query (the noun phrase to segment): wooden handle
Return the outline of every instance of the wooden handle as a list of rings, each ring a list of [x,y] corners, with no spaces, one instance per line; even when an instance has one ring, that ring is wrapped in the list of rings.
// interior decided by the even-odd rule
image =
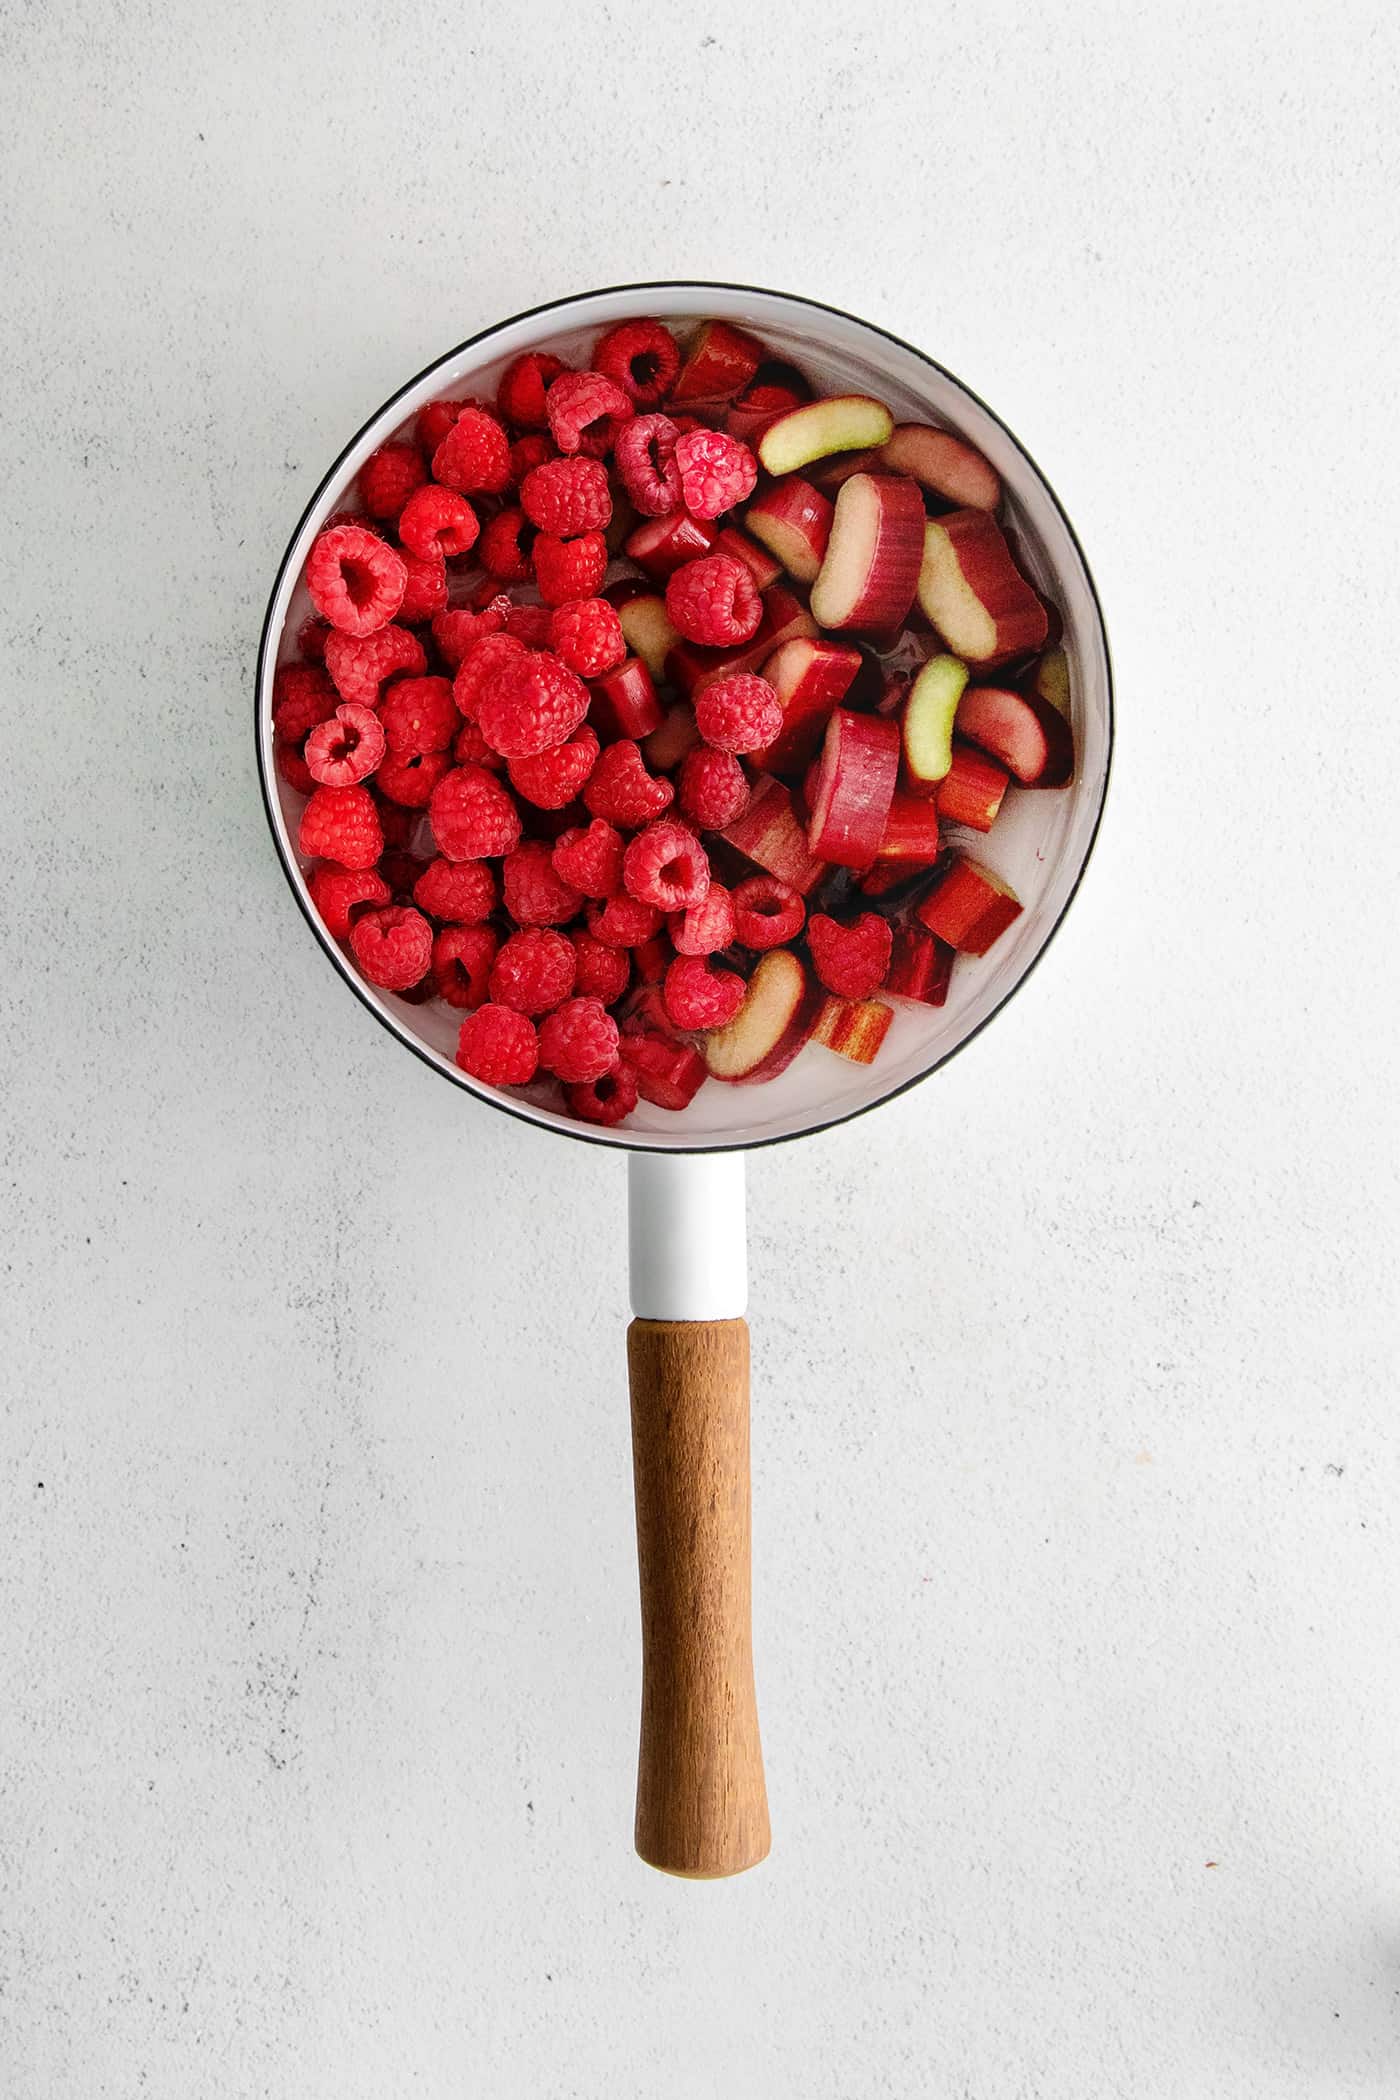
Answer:
[[[694,1879],[741,1873],[767,1856],[770,1832],[754,1687],[751,1639],[748,1328],[742,1319],[676,1322],[635,1319],[628,1334],[643,1645],[643,1686],[635,1838],[640,1857],[660,1870]]]

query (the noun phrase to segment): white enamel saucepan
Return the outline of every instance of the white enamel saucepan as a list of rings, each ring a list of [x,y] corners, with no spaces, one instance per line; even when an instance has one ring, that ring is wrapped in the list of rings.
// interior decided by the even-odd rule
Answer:
[[[740,1872],[766,1855],[769,1830],[751,1658],[744,1150],[825,1129],[894,1096],[943,1065],[1000,1009],[1038,960],[1074,897],[1094,841],[1107,788],[1112,734],[1111,672],[1103,620],[1088,567],[1067,516],[1028,453],[988,407],[931,358],[877,327],[817,302],[742,285],[668,282],[617,287],[551,303],[502,322],[453,349],[400,389],[364,426],[324,477],[281,560],[266,616],[257,671],[257,744],[263,792],[283,868],[313,932],[347,984],[392,1034],[457,1088],[542,1129],[628,1154],[632,1323],[628,1334],[644,1652],[636,1846],[645,1861],[676,1874],[705,1878]],[[301,803],[273,766],[271,687],[308,607],[300,573],[324,518],[342,506],[364,460],[434,399],[493,394],[502,369],[523,350],[547,349],[580,366],[599,331],[621,320],[656,315],[682,334],[705,317],[720,317],[757,334],[776,356],[798,364],[819,391],[873,393],[902,421],[933,421],[965,435],[999,470],[1020,556],[1035,583],[1060,607],[1071,677],[1076,772],[1066,790],[1013,793],[977,855],[1012,883],[1026,910],[985,959],[959,962],[943,1009],[901,1004],[875,1064],[863,1067],[811,1046],[777,1079],[750,1087],[711,1082],[678,1114],[641,1103],[622,1128],[597,1128],[471,1079],[453,1063],[460,1015],[435,1003],[415,1005],[367,984],[313,909],[296,838]]]

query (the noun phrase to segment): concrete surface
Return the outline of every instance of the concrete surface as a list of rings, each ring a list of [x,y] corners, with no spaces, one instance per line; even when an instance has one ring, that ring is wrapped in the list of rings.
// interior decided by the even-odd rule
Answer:
[[[751,2096],[756,2100],[1319,2100],[1396,2091],[1400,1938],[1394,1294],[1397,497],[1394,349],[1399,19],[1380,5],[843,9],[199,6],[99,3],[4,10],[4,583],[4,1465],[0,1858],[0,2088],[17,2100],[388,2100],[388,2096]],[[776,1849],[761,1872],[709,1889],[654,1878],[629,1853],[637,1631],[621,1347],[624,1272],[619,1165],[476,1111],[392,1046],[318,958],[271,857],[252,772],[247,677],[271,565],[343,434],[426,357],[501,313],[588,284],[670,271],[807,289],[907,332],[972,381],[1031,443],[1077,520],[1110,613],[1122,702],[1116,793],[1092,878],[1050,965],[987,1036],[922,1095],[754,1170],[758,1641]]]

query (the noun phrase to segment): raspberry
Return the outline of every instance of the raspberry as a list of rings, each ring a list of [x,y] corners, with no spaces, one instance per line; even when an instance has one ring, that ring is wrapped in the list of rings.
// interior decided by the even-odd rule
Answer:
[[[779,733],[783,723],[783,707],[772,684],[756,674],[741,673],[713,681],[700,693],[695,702],[696,721],[702,736],[714,749],[729,753],[751,752],[770,744]]]
[[[302,657],[309,663],[319,664],[324,661],[326,639],[331,631],[329,624],[313,615],[304,620],[296,635],[296,645]]]
[[[439,856],[428,863],[416,880],[413,890],[414,901],[423,910],[439,920],[459,924],[478,924],[489,917],[496,904],[496,882],[493,872],[483,861],[452,862]]]
[[[304,755],[310,775],[317,783],[333,787],[345,787],[357,784],[373,773],[385,754],[386,736],[379,719],[372,710],[353,704],[341,704],[334,716],[313,729],[307,738]]]
[[[538,1064],[538,1037],[533,1023],[526,1017],[496,1004],[481,1005],[461,1026],[456,1057],[457,1065],[471,1076],[493,1086],[525,1084],[534,1077]]]
[[[488,744],[507,758],[532,757],[565,742],[586,716],[589,703],[588,689],[574,673],[548,652],[528,652],[521,648],[517,654],[501,660],[489,681],[483,684],[477,699],[477,721]]]
[[[336,940],[347,941],[355,914],[362,907],[388,905],[391,891],[379,874],[372,869],[353,871],[331,865],[317,866],[311,877],[309,886],[312,899],[328,930]]]
[[[549,645],[568,667],[584,678],[595,678],[620,663],[627,655],[627,645],[616,610],[606,599],[592,597],[573,601],[555,609],[550,617]]]
[[[569,937],[547,928],[528,928],[511,934],[497,952],[489,976],[490,999],[517,1012],[538,1016],[561,1004],[574,990],[577,957]]]
[[[446,774],[433,791],[429,807],[431,830],[442,855],[454,862],[495,857],[509,852],[520,840],[521,820],[513,798],[491,773],[481,766],[466,764]]]
[[[553,864],[560,877],[587,898],[604,899],[621,891],[623,876],[623,840],[613,825],[595,817],[587,827],[571,827],[555,841],[552,854]]]
[[[801,894],[789,884],[768,875],[757,875],[740,882],[732,893],[737,937],[747,948],[762,951],[781,945],[792,939],[801,929],[807,911]]]
[[[585,432],[604,419],[630,417],[634,411],[631,398],[616,381],[597,371],[563,372],[547,389],[545,404],[550,432],[561,453],[568,455],[578,452]]]
[[[665,933],[659,931],[632,950],[632,962],[639,984],[650,987],[659,987],[675,954]]]
[[[422,821],[416,813],[405,807],[390,803],[381,803],[380,808],[380,819],[386,847],[407,851],[411,839],[418,830]]]
[[[675,456],[678,434],[675,423],[662,413],[636,416],[619,430],[615,450],[615,462],[628,496],[638,512],[646,516],[662,516],[679,509],[682,503],[682,483]]]
[[[313,792],[315,785],[299,747],[281,740],[276,746],[275,757],[277,768],[282,777],[295,792],[308,796]]]
[[[481,529],[476,513],[466,498],[456,492],[437,485],[419,487],[408,498],[398,519],[398,532],[402,548],[421,559],[444,559],[467,553],[476,543]]]
[[[312,603],[333,627],[360,638],[385,626],[398,613],[408,576],[402,557],[373,532],[352,523],[323,531],[312,546],[304,575]]]
[[[557,456],[552,441],[544,431],[538,431],[519,438],[512,443],[510,451],[512,478],[518,486],[532,469]]]
[[[326,642],[326,668],[341,698],[347,702],[371,707],[378,706],[386,681],[400,673],[422,673],[427,665],[422,643],[404,627],[391,623],[368,637],[358,638],[333,629]]]
[[[709,860],[704,847],[689,827],[672,819],[651,824],[629,843],[624,856],[624,884],[628,894],[665,912],[681,911],[702,902],[710,884]]]
[[[603,902],[590,905],[587,916],[588,930],[594,939],[606,946],[622,949],[642,947],[659,932],[663,917],[656,907],[621,893]]]
[[[891,962],[893,934],[889,921],[873,912],[865,912],[848,927],[825,914],[815,913],[807,924],[807,940],[817,978],[827,990],[847,1000],[862,1000],[871,996],[885,981]]]
[[[569,741],[539,755],[513,758],[508,762],[508,774],[512,785],[524,800],[541,809],[559,810],[575,800],[596,764],[600,747],[596,734],[585,721]]]
[[[432,956],[433,936],[427,919],[410,907],[391,905],[364,913],[350,928],[350,946],[364,976],[377,986],[400,992],[418,984],[428,970]]]
[[[501,511],[487,523],[482,533],[477,555],[488,575],[504,582],[526,582],[532,574],[529,550],[535,533],[520,509],[512,507]]]
[[[446,567],[441,555],[424,560],[404,550],[400,553],[406,570],[405,588],[399,610],[399,618],[406,624],[425,622],[447,605],[448,588]]]
[[[675,792],[670,780],[654,778],[645,767],[638,743],[625,738],[608,746],[602,753],[584,789],[583,799],[591,814],[628,829],[636,829],[659,816],[670,806]]]
[[[506,616],[506,632],[529,647],[548,648],[552,616],[549,608],[538,604],[512,604]]]
[[[299,832],[299,849],[308,857],[330,860],[347,869],[361,871],[375,866],[383,849],[383,831],[372,796],[363,785],[343,787],[316,786],[302,814]]]
[[[630,982],[631,968],[627,951],[602,943],[588,932],[574,931],[568,936],[575,950],[576,962],[575,990],[579,995],[594,997],[607,1007],[623,996]]]
[[[361,469],[358,477],[361,500],[371,516],[379,520],[392,521],[398,519],[409,497],[427,481],[426,471],[416,446],[400,441],[391,441],[372,454]]]
[[[651,408],[667,397],[679,372],[681,360],[679,347],[669,330],[656,319],[646,318],[614,325],[599,338],[593,350],[593,369],[618,383],[638,408]]]
[[[705,647],[746,642],[755,634],[762,617],[762,603],[751,571],[746,565],[727,555],[710,555],[687,563],[676,570],[667,583],[665,597],[666,609],[672,623],[685,638]]]
[[[532,557],[536,581],[545,604],[552,607],[593,596],[604,582],[608,561],[606,541],[600,532],[592,531],[571,539],[561,539],[546,533],[539,534],[533,543]]]
[[[520,487],[520,504],[527,518],[539,528],[563,538],[605,527],[612,517],[612,497],[606,469],[599,460],[575,457],[550,459],[529,470]]]
[[[580,1119],[606,1126],[619,1125],[637,1106],[639,1091],[636,1071],[625,1058],[620,1058],[614,1069],[591,1082],[570,1085],[565,1090],[566,1102],[572,1114]]]
[[[427,807],[435,787],[451,768],[453,761],[449,752],[438,751],[401,755],[387,753],[376,770],[375,785],[384,797],[406,809],[422,809]]]
[[[543,430],[547,422],[546,388],[567,369],[562,360],[550,353],[532,352],[516,357],[506,369],[499,383],[497,394],[497,406],[506,421],[518,427]]]
[[[612,1070],[618,1061],[619,1035],[617,1024],[596,999],[574,996],[548,1015],[539,1030],[539,1062],[565,1083],[573,1084],[593,1082]]]
[[[581,894],[561,879],[553,867],[549,842],[534,839],[525,841],[506,854],[502,870],[505,909],[520,927],[563,924],[575,916],[582,905]]]
[[[433,479],[460,493],[502,493],[510,484],[509,438],[499,420],[488,411],[471,405],[464,407],[433,455]]]
[[[278,667],[274,677],[272,707],[273,723],[277,734],[300,747],[310,731],[333,716],[337,705],[336,690],[322,669],[308,664],[288,663]]]
[[[487,744],[476,722],[464,722],[453,744],[453,755],[457,765],[474,764],[498,772],[505,770],[506,761]]]
[[[412,892],[423,863],[408,852],[395,850],[382,854],[377,871],[390,889],[392,902],[406,906],[412,904]]]
[[[752,491],[757,481],[757,463],[750,448],[740,440],[719,431],[702,429],[682,435],[676,443],[674,457],[680,476],[685,507],[694,517],[714,518],[745,499]]]
[[[451,683],[443,677],[409,677],[398,680],[385,696],[379,714],[390,753],[400,758],[449,749],[460,723]]]
[[[434,992],[447,1004],[459,1009],[478,1008],[486,999],[489,974],[497,946],[495,934],[486,926],[453,924],[439,931],[433,938],[431,966]]]
[[[434,616],[432,623],[433,638],[439,652],[450,669],[455,672],[474,643],[488,634],[502,632],[510,602],[505,593],[499,593],[479,612],[463,607],[452,607]]]
[[[751,796],[748,780],[737,758],[728,752],[703,745],[688,752],[681,765],[678,801],[681,811],[704,829],[722,829],[736,821],[747,807]]]
[[[460,714],[469,722],[476,721],[482,694],[494,681],[506,663],[525,654],[525,645],[517,639],[502,633],[482,635],[470,644],[457,670],[453,683],[454,702]]]
[[[419,412],[414,429],[415,441],[427,458],[431,460],[439,446],[452,428],[463,409],[472,404],[466,400],[444,401],[429,403]]]
[[[669,965],[664,981],[663,996],[666,1015],[679,1029],[699,1031],[722,1027],[735,1016],[747,992],[744,979],[733,971],[714,968],[708,956],[678,957]]]
[[[691,957],[713,954],[729,946],[736,938],[736,923],[733,901],[729,891],[723,884],[713,881],[701,902],[673,915],[668,922],[668,930],[673,945],[679,955]]]

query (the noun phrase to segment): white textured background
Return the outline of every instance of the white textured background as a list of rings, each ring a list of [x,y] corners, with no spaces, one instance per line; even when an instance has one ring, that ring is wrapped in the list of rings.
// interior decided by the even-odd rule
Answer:
[[[11,4],[0,13],[3,751],[4,1499],[0,1536],[0,2087],[15,2100],[398,2100],[406,2094],[770,2100],[1328,2100],[1400,2084],[1400,1848],[1394,1307],[1397,527],[1397,16],[1382,5],[789,7]],[[270,571],[300,507],[341,440],[410,370],[495,316],[591,284],[666,273],[764,281],[845,304],[914,338],[975,384],[1030,444],[1077,520],[1106,601],[1120,684],[1117,784],[1092,877],[1048,965],[972,1053],[881,1116],[755,1164],[757,1639],[776,1849],[760,1872],[713,1888],[665,1882],[630,1855],[637,1635],[624,1384],[620,1166],[478,1110],[393,1046],[321,960],[274,863],[254,783],[248,677]]]

